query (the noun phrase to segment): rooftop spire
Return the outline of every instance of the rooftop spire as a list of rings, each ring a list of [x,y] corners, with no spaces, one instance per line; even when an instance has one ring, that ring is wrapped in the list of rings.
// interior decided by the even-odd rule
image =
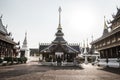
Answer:
[[[93,34],[91,37],[93,43]]]
[[[59,12],[59,23],[56,34],[55,33],[56,37],[55,40],[52,42],[56,44],[60,43],[64,44],[68,43],[64,40],[64,37],[63,39],[64,33],[62,32],[61,23],[61,11],[62,11],[60,6],[58,10]]]
[[[25,38],[23,42],[23,46],[21,47],[27,47],[27,32],[25,32]]]
[[[105,15],[104,18],[104,26],[103,35],[104,37],[107,33],[108,35],[108,29],[105,19]]]
[[[27,37],[27,32],[25,32],[25,37]]]
[[[83,48],[85,48],[85,40],[83,40]]]
[[[89,47],[88,42],[88,37],[87,40],[87,47]]]
[[[58,10],[59,12],[59,21],[58,30],[59,30],[63,29],[61,27],[61,12],[62,10],[60,6]]]
[[[104,17],[104,29],[107,29],[106,21],[105,20],[105,15]]]

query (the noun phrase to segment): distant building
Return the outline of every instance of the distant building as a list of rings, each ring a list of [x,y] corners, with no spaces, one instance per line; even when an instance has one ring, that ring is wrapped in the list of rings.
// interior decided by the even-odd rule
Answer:
[[[39,56],[40,56],[39,51],[39,49],[37,48],[30,48],[30,56],[36,56],[34,57]]]
[[[72,45],[71,43],[71,45],[67,43],[67,41],[63,38],[64,34],[62,31],[61,22],[61,9],[59,6],[59,24],[57,29],[57,33],[56,34],[55,33],[56,37],[54,41],[51,41],[53,42],[49,44],[41,43],[39,45],[39,51],[41,55],[42,53],[42,60],[46,61],[47,62],[57,62],[55,61],[60,62],[65,62],[63,61],[69,62],[73,62],[76,57],[76,55],[77,57],[79,53],[80,55],[80,48],[79,44],[76,44]]]
[[[11,33],[8,33],[7,28],[6,27],[8,26],[5,27],[2,22],[2,15],[0,18],[0,58],[9,57],[16,57],[18,55],[19,51],[19,47],[17,47],[18,43],[17,44],[11,36]]]
[[[91,44],[96,50],[100,52],[99,66],[100,65],[112,67],[120,67],[120,9],[117,9],[117,11],[116,15],[111,15],[113,16],[113,20],[107,23],[111,24],[110,25],[109,28],[106,24],[106,22],[104,19],[104,26],[103,35],[99,38],[91,43]],[[109,33],[108,28],[112,29],[111,30]]]
[[[85,41],[84,41],[83,46],[81,46],[81,55],[84,55],[84,54],[91,54],[90,51],[92,49],[89,47],[89,45],[88,45],[88,39],[87,39],[87,42],[85,46]],[[82,45],[82,44],[81,45]]]

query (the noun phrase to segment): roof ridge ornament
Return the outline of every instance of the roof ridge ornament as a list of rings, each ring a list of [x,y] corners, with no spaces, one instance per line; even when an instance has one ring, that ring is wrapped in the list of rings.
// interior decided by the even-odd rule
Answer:
[[[104,26],[103,35],[101,36],[106,36],[104,35],[108,34],[108,27],[105,20],[105,15],[104,17]]]
[[[119,10],[119,8],[120,7],[116,6],[117,10]]]
[[[3,16],[1,13],[0,20]]]
[[[8,28],[8,24],[4,27],[7,29]]]
[[[91,37],[92,43],[93,41],[93,34]]]
[[[106,22],[105,18],[106,18],[104,15],[104,29],[107,29],[108,28]]]

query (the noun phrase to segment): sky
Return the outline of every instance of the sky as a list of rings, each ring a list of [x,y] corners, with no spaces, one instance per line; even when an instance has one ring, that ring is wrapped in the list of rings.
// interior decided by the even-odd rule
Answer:
[[[3,15],[2,19],[3,23],[5,26],[8,25],[7,30],[12,33],[12,36],[16,42],[20,41],[20,45],[22,45],[25,37],[25,32],[27,32],[28,47],[31,48],[38,48],[40,42],[41,43],[51,43],[55,38],[55,34],[57,31],[58,23],[59,21],[58,16],[59,18],[58,9],[60,5],[62,9],[61,16],[61,22],[62,28],[64,35],[65,40],[69,43],[82,43],[88,39],[88,42],[91,42],[92,40],[91,36],[93,35],[93,40],[97,39],[98,38],[102,35],[104,27],[104,16],[106,16],[106,20],[112,20],[112,14],[116,14],[117,10],[117,7],[120,8],[120,0],[0,0],[0,16],[1,14]]]

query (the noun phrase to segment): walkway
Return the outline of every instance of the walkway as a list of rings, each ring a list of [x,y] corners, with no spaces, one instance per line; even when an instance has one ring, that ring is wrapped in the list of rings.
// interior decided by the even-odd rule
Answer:
[[[44,66],[38,65],[37,63],[31,62],[33,63],[19,65],[9,66],[1,67],[0,65],[0,80],[119,80],[120,78],[120,69],[106,68],[102,68],[95,66],[93,66],[89,64],[88,65],[82,64],[81,67],[60,67]]]

